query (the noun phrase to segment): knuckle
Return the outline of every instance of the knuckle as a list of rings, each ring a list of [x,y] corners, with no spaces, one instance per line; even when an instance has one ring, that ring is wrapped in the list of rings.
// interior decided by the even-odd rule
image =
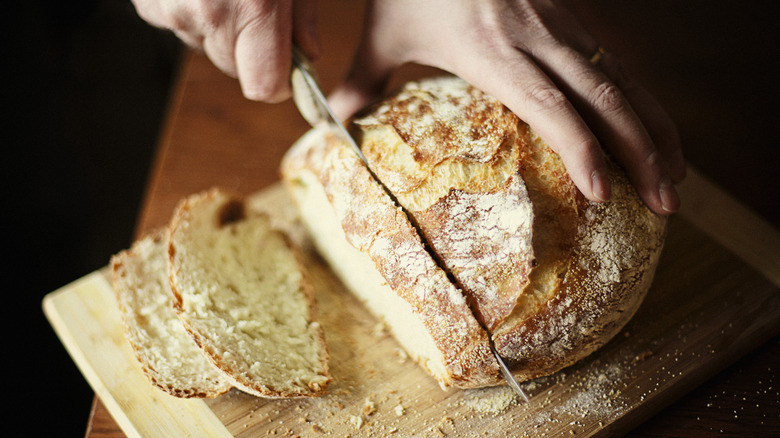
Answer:
[[[592,99],[591,99],[593,107],[599,112],[610,113],[617,113],[622,111],[627,107],[625,98],[619,87],[609,81],[601,84],[594,90]]]
[[[560,110],[567,105],[568,101],[563,92],[551,86],[538,86],[530,89],[527,95],[528,104],[537,111],[549,114]]]
[[[222,28],[228,20],[230,13],[230,6],[222,2],[218,2],[202,1],[198,6],[198,13],[205,29],[209,29],[212,30]]]
[[[652,169],[655,171],[660,171],[661,163],[662,158],[658,149],[654,148],[650,148],[649,150],[645,151],[643,162],[645,168]]]

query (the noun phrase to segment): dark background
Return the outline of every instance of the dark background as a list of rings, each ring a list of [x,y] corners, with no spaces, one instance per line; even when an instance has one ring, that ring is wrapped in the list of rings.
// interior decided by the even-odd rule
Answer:
[[[110,255],[130,245],[139,208],[182,48],[170,33],[155,29],[140,20],[128,0],[24,0],[5,6],[0,18],[3,47],[2,123],[3,169],[3,228],[11,245],[5,245],[7,263],[3,263],[5,306],[3,325],[5,379],[11,382],[4,394],[12,405],[10,419],[23,423],[27,435],[84,436],[93,393],[42,314],[41,301],[46,294],[107,264]],[[729,184],[726,189],[777,226],[780,222],[780,112],[778,108],[778,17],[772,2],[654,0],[633,2],[601,0],[590,2],[570,2],[590,21],[606,29],[598,38],[624,58],[627,64],[668,109],[677,122],[689,161],[706,175]],[[728,385],[731,377],[756,368],[747,357],[725,372],[718,385]],[[778,348],[777,337],[759,351]]]
[[[182,47],[170,33],[149,26],[139,18],[128,0],[22,0],[5,6],[0,18],[3,35],[3,107],[7,108],[2,117],[3,177],[3,228],[11,244],[5,246],[8,263],[3,263],[4,280],[3,355],[6,382],[11,382],[4,394],[12,408],[9,419],[24,425],[23,436],[84,436],[93,393],[43,315],[41,304],[43,296],[107,264],[110,256],[131,243],[139,207]],[[14,430],[6,423],[4,430]]]

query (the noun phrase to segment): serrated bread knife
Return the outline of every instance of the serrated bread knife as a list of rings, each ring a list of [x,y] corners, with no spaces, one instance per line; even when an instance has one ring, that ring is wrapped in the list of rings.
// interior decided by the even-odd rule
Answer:
[[[339,122],[329,105],[320,87],[314,70],[309,60],[299,47],[293,44],[291,81],[294,102],[303,117],[311,126],[316,127],[324,124],[343,141],[347,143],[362,161],[375,181],[380,185],[397,206],[401,208],[410,222],[414,225],[422,240],[423,236],[412,217],[389,190],[372,171],[364,155],[354,139],[348,132],[343,124]],[[526,403],[530,400],[496,350],[491,338],[489,341],[491,350],[497,361],[502,375],[508,384]]]

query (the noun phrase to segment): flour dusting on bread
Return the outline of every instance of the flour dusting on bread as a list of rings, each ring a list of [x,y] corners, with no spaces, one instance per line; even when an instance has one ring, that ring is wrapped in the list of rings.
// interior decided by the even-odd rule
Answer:
[[[471,317],[479,322],[520,381],[551,374],[581,359],[608,341],[635,313],[650,285],[665,238],[666,220],[647,209],[618,167],[612,165],[613,199],[605,204],[590,203],[577,191],[558,155],[526,124],[495,99],[455,77],[437,77],[409,83],[380,102],[356,115],[349,125],[374,173],[402,206],[420,234],[406,239],[421,240],[473,311]],[[418,258],[376,225],[404,220],[398,212],[371,211],[374,206],[391,200],[379,191],[371,192],[384,201],[362,198],[366,181],[356,177],[363,164],[351,153],[335,155],[323,166],[322,154],[334,148],[348,149],[325,135],[309,133],[286,155],[282,173],[290,188],[302,199],[307,191],[324,189],[347,239],[357,250],[369,255],[390,289],[401,297],[429,297],[430,278],[425,280]],[[492,379],[458,383],[462,387],[480,387],[501,382],[497,375]],[[312,214],[306,224],[313,234],[323,234],[320,221]],[[454,341],[446,332],[432,332],[434,345]],[[329,261],[336,271],[349,275],[341,260],[332,256]],[[358,296],[370,294],[360,283],[350,287]],[[394,333],[403,345],[409,333]],[[341,186],[332,184],[336,174],[343,176]],[[327,246],[320,245],[320,252],[329,253]]]

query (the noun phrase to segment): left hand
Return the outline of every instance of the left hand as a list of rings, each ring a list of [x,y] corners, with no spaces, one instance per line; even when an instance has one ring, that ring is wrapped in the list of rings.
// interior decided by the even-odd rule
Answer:
[[[685,165],[676,128],[659,104],[623,70],[618,59],[607,51],[595,65],[589,61],[600,46],[568,10],[554,0],[373,0],[368,4],[363,37],[347,80],[329,98],[339,116],[347,116],[381,94],[393,71],[403,63],[414,62],[449,71],[497,98],[529,125],[560,155],[575,185],[591,201],[605,201],[611,196],[602,147],[610,152],[623,167],[645,203],[658,214],[668,214],[677,210],[680,202],[673,185],[685,177]]]

